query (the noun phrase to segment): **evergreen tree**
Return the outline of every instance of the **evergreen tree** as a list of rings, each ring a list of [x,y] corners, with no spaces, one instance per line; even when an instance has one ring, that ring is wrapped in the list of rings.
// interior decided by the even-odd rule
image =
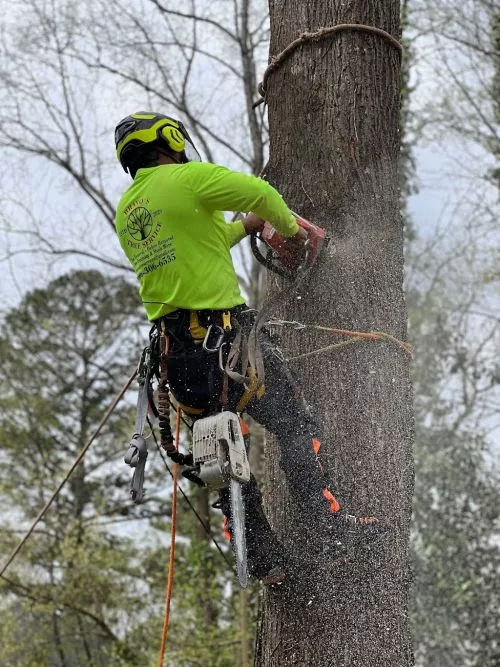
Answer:
[[[415,456],[416,472],[412,537],[413,575],[412,618],[417,664],[427,667],[459,665],[466,667],[493,667],[499,663],[500,616],[494,611],[500,607],[500,589],[498,578],[500,567],[500,514],[499,473],[487,433],[489,421],[478,416],[481,401],[498,386],[491,352],[484,346],[479,363],[473,361],[473,348],[465,351],[463,333],[458,323],[466,314],[459,312],[457,300],[446,296],[445,282],[441,282],[436,292],[411,290],[409,298],[412,341],[415,347],[414,382],[415,388],[416,426]],[[469,403],[458,387],[469,384],[472,380]],[[481,350],[481,342],[476,340],[476,349]]]
[[[127,489],[132,472],[122,461],[133,429],[134,395],[130,395],[120,404],[83,460],[5,576],[0,603],[0,627],[1,663],[7,667],[84,666],[105,667],[155,664],[161,636],[166,568],[168,561],[167,537],[171,482],[163,461],[155,452],[154,440],[148,437],[150,456],[146,474],[144,504],[134,506]],[[10,552],[73,462],[137,360],[146,330],[139,325],[143,318],[134,289],[124,278],[110,278],[94,271],[74,271],[27,295],[18,308],[7,314],[1,334],[0,437],[2,456],[0,463],[0,495],[3,507],[0,534],[1,552]],[[168,664],[184,667],[207,664],[217,667],[230,667],[238,662],[241,640],[237,590],[234,586],[232,559],[222,537],[220,511],[213,517],[206,492],[198,491],[190,500],[205,524],[203,528],[183,498],[179,498],[179,535],[168,659]],[[255,616],[255,593],[250,596],[251,618]],[[222,556],[211,539],[212,531],[223,552]],[[182,485],[189,498],[192,488]]]

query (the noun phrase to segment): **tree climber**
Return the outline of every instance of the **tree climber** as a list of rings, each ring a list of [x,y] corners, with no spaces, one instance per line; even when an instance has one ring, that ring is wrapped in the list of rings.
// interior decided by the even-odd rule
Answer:
[[[320,430],[292,377],[281,352],[264,328],[260,334],[266,384],[251,390],[223,374],[219,366],[219,355],[208,351],[224,342],[223,355],[225,360],[238,328],[248,332],[257,314],[247,307],[241,294],[229,249],[248,235],[259,231],[266,219],[284,236],[301,247],[307,237],[277,191],[263,180],[202,161],[182,122],[157,113],[139,112],[126,117],[115,128],[115,141],[118,159],[134,180],[118,202],[115,224],[119,241],[137,276],[140,296],[145,306],[148,318],[167,333],[169,340],[167,365],[169,389],[185,411],[199,418],[223,409],[247,413],[276,435],[281,465],[294,498],[316,515],[326,542],[333,544],[337,556],[348,533],[366,533],[377,523],[373,517],[357,518],[342,510],[334,494],[328,488],[319,460]],[[263,511],[261,494],[253,477],[244,490],[246,514],[249,572],[269,585],[284,579],[286,568],[285,551],[273,532]],[[220,492],[220,504],[230,533],[231,521],[228,491]],[[240,211],[248,213],[244,221],[225,223],[224,211]],[[211,330],[224,332],[223,341],[208,340]],[[251,373],[251,368],[239,368],[241,374]]]

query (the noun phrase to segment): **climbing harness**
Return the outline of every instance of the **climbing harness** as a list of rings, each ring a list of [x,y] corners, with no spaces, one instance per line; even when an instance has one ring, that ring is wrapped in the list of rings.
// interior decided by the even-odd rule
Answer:
[[[150,337],[150,344],[142,353],[138,373],[139,389],[135,430],[124,461],[134,469],[131,485],[131,494],[134,502],[141,503],[144,497],[144,473],[148,453],[146,441],[143,434],[149,411],[154,404],[152,400],[152,380],[153,376],[159,377],[158,408],[161,429],[163,419],[162,447],[173,461],[184,466],[183,476],[193,483],[211,490],[229,488],[233,528],[232,540],[236,561],[239,582],[242,588],[248,586],[248,570],[246,560],[245,515],[242,485],[250,481],[250,472],[245,443],[238,415],[225,409],[205,418],[197,418],[192,426],[193,436],[192,453],[186,455],[179,452],[177,435],[174,443],[165,409],[171,410],[168,395],[168,381],[166,372],[168,355],[168,340],[165,323],[159,322],[159,337]],[[232,329],[232,316],[227,310],[220,314],[222,327],[213,320],[206,329],[200,328],[198,318],[190,315],[190,331],[197,331],[197,341],[203,340],[203,349],[210,354],[218,352],[220,365],[226,336]],[[250,367],[249,372],[249,385],[242,398],[247,400],[261,390]],[[235,318],[233,322],[242,337],[241,327]],[[242,409],[241,399],[238,408]],[[212,331],[215,338],[210,338]]]
[[[192,427],[193,435],[192,454],[182,454],[178,448],[178,433],[174,442],[170,428],[169,416],[170,406],[167,372],[169,341],[164,320],[150,335],[150,345],[143,350],[138,370],[139,388],[135,428],[125,459],[126,463],[134,469],[130,491],[134,503],[141,503],[144,498],[144,475],[148,452],[147,444],[143,434],[149,410],[159,417],[161,436],[161,446],[174,463],[184,465],[183,476],[192,482],[209,490],[229,488],[229,492],[233,525],[232,539],[239,582],[242,589],[248,585],[248,571],[246,558],[245,513],[242,485],[250,481],[250,472],[245,443],[238,415],[227,410],[222,411],[208,417],[196,419]],[[197,342],[201,342],[206,353],[219,353],[219,363],[223,372],[221,361],[227,335],[232,329],[232,320],[230,311],[220,313],[222,327],[213,320],[206,329],[200,326],[196,311],[191,311],[189,319],[191,336],[195,332]],[[249,367],[249,385],[242,397],[244,404],[255,394],[262,395],[263,388],[259,386],[251,367]],[[152,381],[155,375],[158,379],[158,410],[154,407]],[[238,330],[238,335],[242,336],[241,327],[234,318],[234,323]],[[176,487],[178,471],[176,466],[174,481]],[[237,407],[242,410],[243,404],[241,399]],[[181,408],[177,407],[179,421]]]

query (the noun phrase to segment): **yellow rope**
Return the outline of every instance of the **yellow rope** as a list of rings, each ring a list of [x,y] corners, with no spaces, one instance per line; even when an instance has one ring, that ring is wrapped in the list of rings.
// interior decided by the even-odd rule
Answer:
[[[293,361],[311,356],[317,354],[334,350],[336,350],[352,345],[363,339],[359,338],[330,345],[329,346],[310,351],[293,357],[288,358],[287,361]]]

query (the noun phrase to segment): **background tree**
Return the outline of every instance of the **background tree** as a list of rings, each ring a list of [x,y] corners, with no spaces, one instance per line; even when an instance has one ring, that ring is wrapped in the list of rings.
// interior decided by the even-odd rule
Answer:
[[[191,0],[189,9],[181,12],[176,3],[147,0],[140,7],[117,0],[104,3],[100,0],[69,10],[65,2],[40,3],[36,0],[29,3],[13,3],[10,12],[16,18],[1,45],[1,81],[0,144],[13,162],[22,163],[24,179],[37,182],[30,197],[24,184],[20,190],[17,177],[5,174],[0,221],[5,240],[4,261],[10,259],[14,280],[22,274],[23,256],[49,256],[49,263],[78,256],[93,266],[105,264],[111,270],[129,270],[114,239],[114,204],[129,178],[120,179],[112,144],[113,128],[118,120],[142,104],[182,118],[206,158],[259,174],[264,165],[267,136],[264,108],[252,106],[256,96],[256,67],[264,62],[268,33],[268,16],[264,0],[238,0],[233,3],[203,3]],[[50,204],[38,191],[50,191]],[[254,265],[257,280],[260,269]],[[71,219],[71,225],[60,224]]]
[[[1,439],[2,443],[1,492],[4,508],[12,507],[14,514],[3,511],[2,541],[4,554],[18,541],[26,524],[33,519],[100,419],[103,406],[116,391],[131,363],[131,356],[137,341],[138,301],[124,279],[109,280],[95,272],[80,272],[59,278],[45,289],[32,292],[5,320],[2,335]],[[117,610],[124,606],[135,609],[141,598],[134,591],[135,574],[124,575],[124,565],[134,553],[133,542],[107,532],[103,525],[125,518],[141,519],[137,509],[122,501],[128,472],[121,466],[118,472],[112,464],[122,454],[130,422],[130,408],[122,403],[105,428],[88,458],[80,465],[13,570],[3,590],[17,596],[4,598],[5,610],[17,621],[17,629],[9,628],[3,643],[7,664],[47,664],[54,658],[62,665],[84,662],[101,664],[120,643],[114,624]],[[19,641],[21,627],[30,633],[30,659],[25,655],[25,643]],[[159,513],[159,498],[151,512],[145,504],[145,516]],[[152,493],[151,507],[156,503]]]
[[[495,175],[498,165],[498,124],[495,88],[497,76],[496,5],[486,0],[461,3],[451,0],[438,4],[412,0],[410,13],[411,31],[420,61],[421,93],[413,102],[413,115],[417,114],[423,128],[422,143],[427,150],[438,145],[437,162],[431,176],[433,187],[438,187],[444,176],[448,206],[442,209],[435,234],[415,240],[408,248],[411,333],[415,346],[415,375],[417,422],[416,453],[417,471],[413,536],[414,571],[413,618],[418,665],[444,664],[491,665],[498,661],[496,616],[489,611],[498,606],[498,589],[489,572],[498,569],[498,551],[495,547],[498,534],[498,455],[495,443],[498,430],[499,391],[496,371],[499,345],[498,326],[498,192]]]
[[[151,442],[144,503],[138,506],[131,503],[127,489],[131,473],[122,460],[133,429],[133,397],[118,406],[105,428],[7,574],[0,603],[0,632],[3,664],[24,667],[47,664],[108,666],[146,664],[157,654],[161,633],[166,553],[166,525],[169,512],[169,477]],[[2,357],[0,440],[1,444],[0,491],[3,508],[0,535],[3,554],[9,553],[69,467],[135,362],[140,341],[140,306],[134,291],[123,278],[112,279],[94,271],[70,273],[27,295],[19,307],[7,315],[0,340]],[[191,657],[196,653],[215,667],[230,667],[239,653],[240,632],[228,564],[210,538],[208,511],[202,518],[208,526],[208,534],[180,497],[180,531],[185,539],[179,546],[175,604],[179,619],[172,629],[171,651],[179,665],[200,664]],[[216,539],[224,545],[219,529],[215,529]]]
[[[449,227],[430,242],[414,241],[409,250],[408,293],[412,339],[415,344],[414,381],[415,385],[416,429],[415,453],[417,474],[412,536],[413,572],[412,616],[417,664],[428,667],[452,664],[469,665],[494,665],[497,660],[498,615],[490,612],[500,604],[496,572],[500,566],[498,545],[500,502],[495,434],[498,428],[499,388],[496,359],[500,341],[498,317],[488,315],[487,303],[491,301],[491,287],[479,280],[470,268],[478,265],[474,228],[460,240],[455,229],[453,247],[449,248]]]
[[[403,298],[403,238],[398,191],[400,59],[394,46],[379,37],[352,31],[315,44],[303,44],[269,80],[270,161],[267,175],[293,207],[328,230],[333,239],[323,261],[296,302],[279,309],[289,319],[366,331],[382,329],[403,340],[406,336],[406,314]],[[376,513],[392,525],[389,535],[371,553],[359,557],[344,570],[324,570],[311,558],[315,585],[298,600],[292,595],[266,594],[257,665],[406,665],[411,663],[407,607],[407,555],[412,481],[410,451],[412,432],[411,398],[408,354],[394,346],[362,344],[342,352],[315,356],[298,365],[304,388],[326,430],[323,458],[328,474],[335,478],[347,507],[359,514]],[[380,27],[399,38],[400,3],[386,2],[315,3],[314,8],[297,2],[270,3],[271,29],[271,54],[275,56],[304,30],[357,22]],[[271,511],[275,524],[285,540],[302,541],[301,549],[311,549],[292,524],[283,487],[274,483]],[[314,334],[300,339],[286,336],[286,350],[293,355],[320,346],[324,341]],[[280,478],[272,452],[269,479]]]

